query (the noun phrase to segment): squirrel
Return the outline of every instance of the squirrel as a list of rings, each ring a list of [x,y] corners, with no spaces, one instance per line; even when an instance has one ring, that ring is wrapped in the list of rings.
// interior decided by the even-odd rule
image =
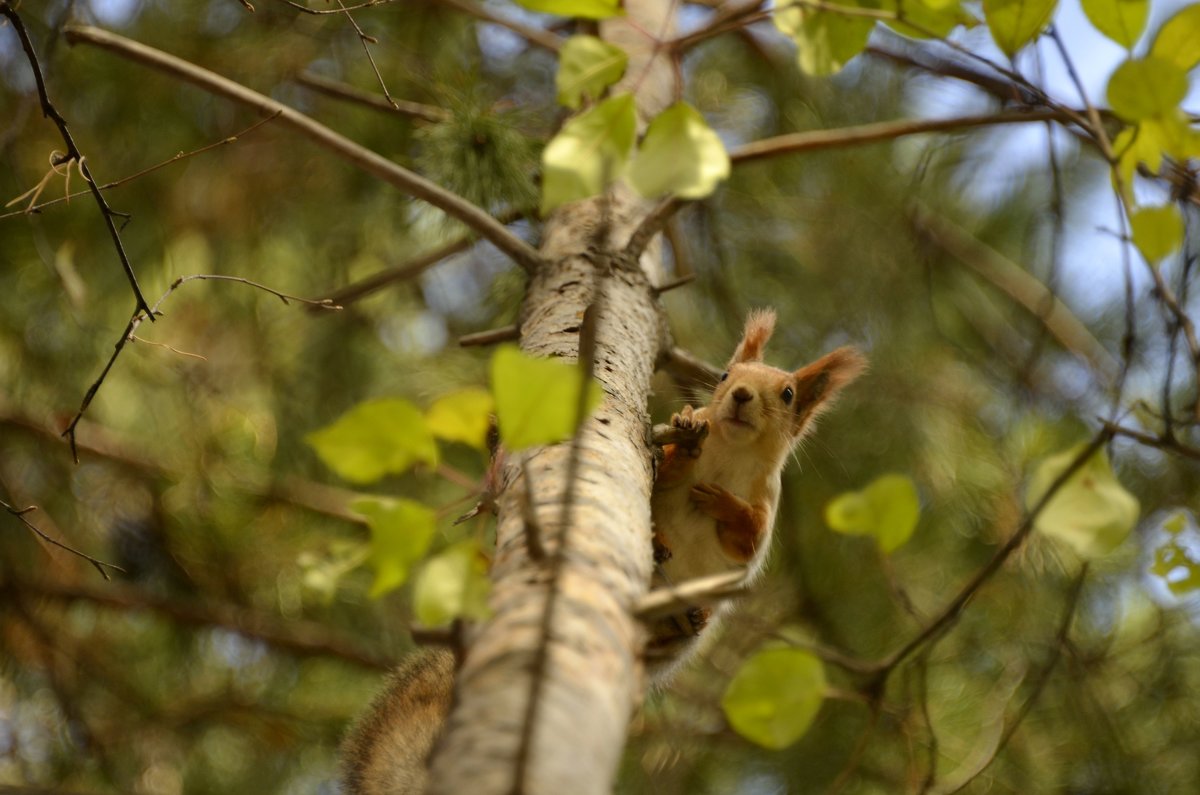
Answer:
[[[836,395],[865,369],[865,359],[855,348],[840,348],[792,373],[762,364],[764,349],[777,319],[773,310],[756,310],[749,315],[742,338],[708,406],[698,409],[687,406],[670,421],[688,440],[664,445],[651,500],[656,568],[653,588],[740,568],[752,579],[760,573],[769,543],[781,488],[781,473],[793,448],[812,430],[814,419],[831,405]],[[347,738],[342,749],[344,789],[349,795],[390,795],[423,792],[428,779],[427,762],[452,704],[456,659],[450,650],[438,649],[415,654],[400,667]],[[710,610],[695,608],[653,623],[646,663],[652,680],[661,684],[694,647],[698,636],[716,620]]]
[[[671,417],[671,426],[687,434],[688,441],[664,445],[652,496],[656,571],[652,587],[676,585],[687,580],[742,569],[750,582],[759,575],[765,561],[781,490],[781,473],[793,449],[813,428],[815,419],[830,407],[841,390],[860,375],[867,365],[864,357],[855,347],[842,347],[792,373],[763,364],[764,349],[775,328],[776,312],[763,308],[749,313],[742,337],[707,406],[696,410],[690,404]],[[653,623],[648,651],[648,667],[652,679],[661,681],[686,658],[704,629],[716,619],[709,608],[694,608]]]

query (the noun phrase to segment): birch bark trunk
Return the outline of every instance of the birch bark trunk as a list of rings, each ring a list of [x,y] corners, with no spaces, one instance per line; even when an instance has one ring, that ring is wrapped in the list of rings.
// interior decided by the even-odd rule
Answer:
[[[650,247],[638,267],[605,269],[653,205],[618,189],[609,198],[570,205],[548,219],[541,252],[548,264],[531,277],[522,311],[521,346],[532,354],[576,360],[584,312],[594,301],[598,283],[604,291],[596,330],[595,373],[607,392],[602,406],[579,432],[576,476],[567,482],[572,443],[537,449],[512,464],[510,484],[501,498],[491,602],[493,616],[471,641],[456,686],[456,701],[433,759],[430,791],[436,795],[488,795],[495,793],[598,795],[611,791],[631,715],[641,697],[643,632],[630,610],[647,589],[651,567],[650,495],[652,480],[647,403],[655,362],[666,343],[666,324],[652,287],[661,281],[660,246]],[[601,34],[630,53],[629,69],[616,91],[634,90],[642,123],[668,105],[675,91],[674,71],[667,55],[654,44],[673,35],[671,0],[626,0],[627,18],[604,23]],[[534,560],[528,542],[527,489],[547,556]],[[572,493],[569,521],[563,525],[563,501]]]

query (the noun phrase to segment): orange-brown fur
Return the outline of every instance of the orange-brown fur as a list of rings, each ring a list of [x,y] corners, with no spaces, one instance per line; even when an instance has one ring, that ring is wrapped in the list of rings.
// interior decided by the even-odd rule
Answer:
[[[769,543],[781,486],[779,477],[791,452],[839,392],[865,369],[865,358],[854,348],[841,348],[792,373],[762,363],[765,346],[774,330],[775,316],[773,310],[757,310],[748,316],[743,336],[708,406],[696,410],[689,405],[671,418],[673,426],[683,429],[709,429],[702,442],[666,445],[652,497],[657,566],[656,585],[672,584],[725,571],[745,570],[750,578],[760,573]],[[660,622],[652,629],[651,668],[658,675],[675,662],[711,617],[710,611],[691,611]]]

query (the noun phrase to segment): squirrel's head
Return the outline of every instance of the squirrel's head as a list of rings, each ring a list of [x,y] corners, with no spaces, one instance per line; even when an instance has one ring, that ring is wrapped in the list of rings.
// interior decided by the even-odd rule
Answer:
[[[711,432],[733,444],[764,447],[777,454],[786,454],[810,429],[816,417],[829,407],[840,391],[866,369],[866,358],[854,347],[842,347],[791,373],[762,363],[765,346],[774,329],[776,316],[772,309],[753,310],[747,319],[742,339],[715,390],[711,404]]]

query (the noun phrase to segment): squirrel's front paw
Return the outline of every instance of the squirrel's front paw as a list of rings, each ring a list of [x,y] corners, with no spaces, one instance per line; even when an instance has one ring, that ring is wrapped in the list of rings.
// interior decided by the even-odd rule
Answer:
[[[709,425],[708,420],[702,419],[695,416],[695,411],[692,406],[688,405],[671,417],[671,426],[694,437],[687,441],[681,442],[679,446],[694,457],[699,455],[701,451],[701,442],[707,436]]]

